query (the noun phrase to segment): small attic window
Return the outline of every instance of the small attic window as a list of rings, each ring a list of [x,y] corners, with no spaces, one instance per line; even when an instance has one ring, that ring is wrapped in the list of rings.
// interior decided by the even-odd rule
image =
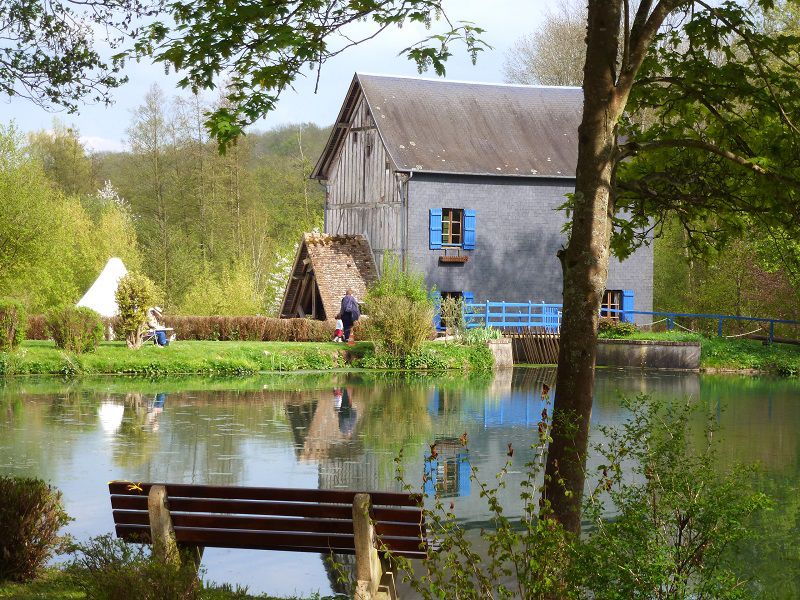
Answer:
[[[355,144],[357,143],[358,139],[358,133],[357,131],[353,131],[351,134],[352,143]]]

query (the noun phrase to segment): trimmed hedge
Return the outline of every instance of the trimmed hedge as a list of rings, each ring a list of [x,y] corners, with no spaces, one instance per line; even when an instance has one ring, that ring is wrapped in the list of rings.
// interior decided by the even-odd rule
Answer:
[[[308,319],[281,319],[259,316],[165,316],[166,326],[174,328],[178,340],[233,341],[331,341],[334,327],[330,323]],[[28,332],[27,339],[38,340],[50,339],[46,329],[46,318],[41,315],[30,315],[28,319]],[[113,330],[115,319],[103,318],[106,331]]]
[[[309,319],[282,319],[258,316],[165,316],[166,325],[175,329],[177,340],[261,341],[330,341],[333,333],[333,326],[326,322]]]
[[[25,338],[25,332],[27,323],[25,307],[20,302],[10,299],[0,299],[0,352],[6,352],[14,350]]]

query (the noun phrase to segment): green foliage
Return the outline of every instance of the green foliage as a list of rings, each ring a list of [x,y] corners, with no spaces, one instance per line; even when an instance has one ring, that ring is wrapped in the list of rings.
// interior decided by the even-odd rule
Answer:
[[[601,317],[598,322],[598,334],[603,337],[612,339],[629,337],[634,335],[638,332],[638,328],[634,323],[626,322],[608,317]]]
[[[104,338],[104,324],[99,314],[90,308],[67,305],[62,307],[53,309],[47,313],[47,329],[57,347],[74,353],[93,352]]]
[[[492,483],[482,480],[473,464],[470,477],[488,509],[490,525],[473,534],[465,528],[452,502],[438,492],[422,506],[429,536],[438,546],[420,566],[397,558],[407,580],[420,597],[431,600],[445,598],[610,599],[647,598],[748,598],[744,583],[732,569],[728,554],[753,536],[752,519],[771,505],[765,495],[755,490],[754,469],[747,466],[720,470],[716,460],[712,414],[701,438],[691,429],[689,417],[698,407],[667,405],[643,396],[625,402],[631,416],[620,426],[601,428],[602,438],[596,449],[602,461],[592,472],[592,492],[585,500],[584,515],[593,525],[583,537],[572,536],[551,518],[549,501],[542,497],[542,480],[551,428],[548,394],[542,391],[546,406],[538,426],[539,435],[532,445],[532,459],[518,467],[511,445],[506,462]],[[524,513],[518,518],[508,517],[501,500],[509,472],[521,467],[525,475],[519,493]],[[468,456],[468,439],[465,433],[457,450],[432,444],[426,473],[431,473],[435,462]],[[402,453],[396,460],[398,476],[408,491],[416,491],[405,482]]]
[[[35,578],[53,554],[64,550],[66,540],[58,535],[60,529],[71,520],[64,510],[61,492],[39,479],[0,476],[0,529],[3,533],[0,537],[0,581],[29,581]]]
[[[155,305],[157,292],[155,286],[151,280],[141,273],[130,272],[120,280],[115,296],[118,307],[118,314],[116,328],[118,333],[125,338],[129,348],[139,348],[142,343],[142,337],[146,329],[147,309]]]
[[[365,302],[368,317],[365,327],[367,336],[375,343],[377,352],[397,357],[417,353],[424,342],[433,336],[434,303],[430,297],[422,274],[402,269],[399,260],[396,256],[387,253],[384,257],[382,276],[369,288]]]
[[[489,341],[501,339],[503,335],[501,330],[493,327],[478,327],[467,329],[464,334],[464,340],[467,344],[474,345],[484,345]]]
[[[130,598],[139,598],[143,600],[194,600],[200,598],[201,585],[191,559],[177,565],[171,561],[164,561],[152,554],[149,546],[142,544],[130,544],[108,535],[93,538],[76,548],[76,556],[69,568],[76,585],[85,592],[87,597],[96,600],[122,600]]]
[[[262,304],[257,292],[254,287],[254,280],[246,265],[240,263],[229,270],[224,268],[220,273],[213,272],[207,267],[198,275],[195,281],[188,289],[181,305],[181,311],[186,314],[193,315],[252,315],[261,312]]]
[[[576,563],[584,574],[585,582],[599,598],[744,598],[749,596],[726,559],[727,552],[752,535],[751,518],[771,505],[766,496],[755,490],[754,468],[738,466],[721,473],[716,461],[715,414],[708,414],[702,437],[693,436],[689,424],[691,414],[701,409],[697,405],[669,406],[641,397],[625,404],[632,414],[622,428],[600,427],[604,442],[596,447],[603,462],[596,468],[597,486],[587,499],[585,516],[594,524],[593,533],[580,548]]]
[[[465,329],[465,325],[463,305],[463,300],[459,297],[450,296],[441,299],[439,306],[439,313],[441,322],[444,326],[446,331],[446,335],[458,338],[464,335]]]
[[[22,303],[10,299],[0,298],[0,352],[10,352],[17,348],[21,342],[25,339],[25,333],[27,325],[27,319],[26,312]]]
[[[73,196],[65,197],[58,189],[62,182],[48,180],[41,163],[29,155],[16,131],[0,126],[0,294],[14,294],[32,311],[41,311],[67,303],[75,303],[90,285],[111,256],[119,256],[133,269],[140,263],[133,222],[126,206],[122,202],[81,199]]]

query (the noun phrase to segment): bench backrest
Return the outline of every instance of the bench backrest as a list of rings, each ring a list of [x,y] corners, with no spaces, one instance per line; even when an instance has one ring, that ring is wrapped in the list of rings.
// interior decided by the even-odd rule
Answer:
[[[109,488],[117,536],[128,541],[150,542],[148,494],[152,485],[165,485],[169,509],[177,543],[211,547],[238,548],[350,554],[355,554],[352,506],[356,491],[214,486],[204,485],[109,482]],[[418,495],[405,493],[365,492],[370,494],[372,506],[371,513],[378,539],[375,547],[385,547],[398,555],[410,558],[424,558],[426,554],[424,523]]]

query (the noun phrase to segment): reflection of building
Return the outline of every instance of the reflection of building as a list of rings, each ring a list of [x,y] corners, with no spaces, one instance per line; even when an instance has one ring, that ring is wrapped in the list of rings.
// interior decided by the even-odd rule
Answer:
[[[437,453],[435,458],[428,457],[425,464],[425,480],[424,489],[426,494],[430,496],[437,494],[441,497],[461,497],[468,496],[470,492],[470,477],[471,469],[468,454],[464,446],[459,439],[450,438],[436,439],[435,448]]]

